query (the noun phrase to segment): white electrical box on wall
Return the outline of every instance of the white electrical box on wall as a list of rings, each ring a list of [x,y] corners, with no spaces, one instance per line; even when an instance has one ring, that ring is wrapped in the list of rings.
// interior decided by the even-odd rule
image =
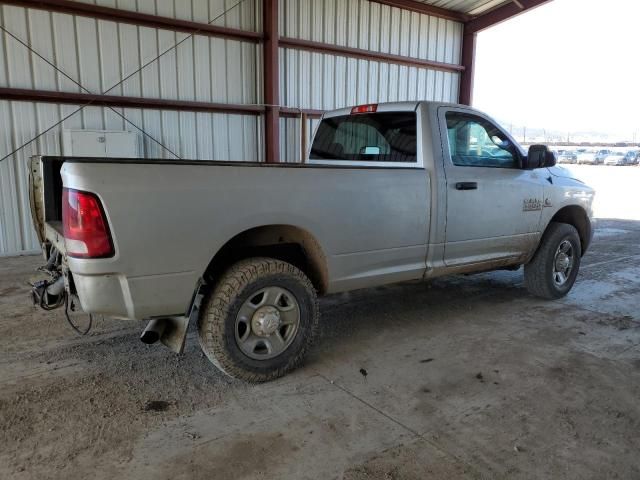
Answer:
[[[136,132],[122,131],[92,130],[75,130],[71,129],[62,131],[63,156],[90,157],[129,158],[140,158],[140,141],[139,136]]]

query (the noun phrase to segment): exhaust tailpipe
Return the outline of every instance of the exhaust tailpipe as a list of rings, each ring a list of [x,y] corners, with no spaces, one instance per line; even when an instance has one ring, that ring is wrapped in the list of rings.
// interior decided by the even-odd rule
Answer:
[[[167,319],[159,318],[161,319],[156,319],[150,320],[140,337],[141,341],[146,344],[153,344],[159,341],[163,335],[167,324]]]

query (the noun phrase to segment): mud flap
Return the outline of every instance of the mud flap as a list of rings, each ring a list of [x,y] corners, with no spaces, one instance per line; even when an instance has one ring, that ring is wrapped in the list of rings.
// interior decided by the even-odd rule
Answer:
[[[186,339],[187,332],[190,321],[190,317],[174,317],[165,319],[166,325],[163,333],[160,339],[160,342],[174,352],[179,354],[183,353]]]
[[[192,320],[197,322],[201,302],[204,296],[201,292],[199,286],[193,300],[189,316],[172,317],[165,319],[166,325],[164,331],[160,339],[160,342],[174,352],[179,354],[183,353],[189,324]]]

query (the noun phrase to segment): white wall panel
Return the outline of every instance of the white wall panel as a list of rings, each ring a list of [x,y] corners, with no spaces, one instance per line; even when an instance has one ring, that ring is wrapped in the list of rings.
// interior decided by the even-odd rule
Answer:
[[[282,48],[280,69],[281,79],[281,102],[286,106],[310,109],[329,110],[357,104],[403,101],[433,100],[437,101],[456,102],[458,97],[459,74],[428,69],[391,64],[381,62],[348,58],[332,55]],[[300,151],[299,141],[300,121],[295,119],[281,120],[281,148],[283,162],[299,161]]]
[[[456,73],[437,71],[425,68],[411,67],[369,60],[362,60],[320,53],[281,48],[280,74],[282,79],[280,93],[282,102],[285,106],[316,109],[332,109],[360,103],[392,101],[415,100],[455,101],[457,97],[459,75]]]
[[[237,0],[95,0],[75,0],[83,3],[160,16],[203,23],[209,23],[218,26],[254,31],[260,31],[261,27],[262,5],[262,0],[245,0],[241,3]],[[221,17],[214,21],[215,17]]]
[[[405,56],[428,60],[459,64],[461,51],[462,23],[408,11],[366,0],[280,0],[279,23],[282,36]]]
[[[183,33],[137,26],[5,5],[0,7],[3,25],[24,42],[32,45],[35,50],[91,92],[165,99],[209,101],[215,95],[217,101],[233,103],[256,103],[261,100],[256,85],[256,76],[261,70],[257,68],[259,46],[255,44],[200,35],[189,36]],[[11,37],[3,34],[4,47],[0,52],[7,74],[2,76],[0,86],[18,88],[33,88],[71,92],[84,92],[79,87]],[[163,53],[159,60],[149,63]],[[179,6],[188,2],[176,2]],[[182,41],[177,48],[171,48]]]

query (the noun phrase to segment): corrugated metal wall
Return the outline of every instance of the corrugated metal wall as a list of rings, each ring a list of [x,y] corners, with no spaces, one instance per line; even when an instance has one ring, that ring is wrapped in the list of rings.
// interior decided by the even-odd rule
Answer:
[[[6,28],[93,93],[105,92],[155,57],[189,35],[182,33],[4,5],[0,7],[0,23]],[[262,102],[260,46],[252,43],[195,35],[109,92],[109,94],[180,100],[253,104]],[[254,116],[116,108],[130,121],[184,159],[262,160],[262,119]],[[61,128],[128,130],[137,130],[109,108],[87,107],[0,165],[0,255],[23,253],[36,250],[39,246],[31,225],[27,193],[27,161],[31,154],[61,155],[60,132]],[[7,87],[85,93],[81,89],[8,35],[0,32],[0,86]],[[77,106],[0,101],[0,158],[76,110]],[[156,0],[96,1],[100,5],[207,23],[238,2],[229,0]],[[260,31],[262,11],[260,0],[247,0],[212,24],[252,31]],[[175,158],[172,154],[146,135],[143,143],[145,156],[151,158]]]
[[[4,5],[0,7],[0,23],[93,93],[103,93],[155,57],[188,36],[184,33]],[[279,0],[280,35],[455,64],[460,64],[462,26],[458,23],[397,9],[364,0]],[[359,103],[425,99],[457,101],[459,74],[283,48],[280,49],[281,105],[298,108],[331,109]],[[247,104],[262,103],[262,52],[259,44],[195,35],[109,92],[109,94],[180,100]],[[236,115],[121,108],[116,110],[182,158],[249,160],[263,160],[263,129],[261,117]],[[0,256],[38,250],[37,240],[31,226],[27,194],[27,162],[30,154],[60,154],[60,129],[65,128],[135,130],[109,108],[87,107],[0,165]],[[237,6],[238,0],[79,0],[86,3],[205,23],[229,10],[212,24],[252,31],[262,31],[262,0],[246,0]],[[6,87],[77,92],[84,92],[10,36],[0,32],[0,86]],[[0,158],[76,110],[76,106],[0,101]],[[281,119],[281,156],[284,161],[299,161],[301,122],[296,119]],[[154,158],[173,158],[172,154],[150,138],[144,137],[144,156]],[[318,121],[310,121],[307,136],[311,136]]]
[[[365,0],[281,0],[279,16],[281,36],[454,64],[461,64],[462,24]],[[316,53],[287,48],[280,48],[281,103],[285,106],[326,110],[357,104],[412,100],[435,100],[456,102],[458,97],[459,74],[320,53]],[[284,161],[297,161],[300,156],[300,120],[284,118],[281,122],[281,146]]]

